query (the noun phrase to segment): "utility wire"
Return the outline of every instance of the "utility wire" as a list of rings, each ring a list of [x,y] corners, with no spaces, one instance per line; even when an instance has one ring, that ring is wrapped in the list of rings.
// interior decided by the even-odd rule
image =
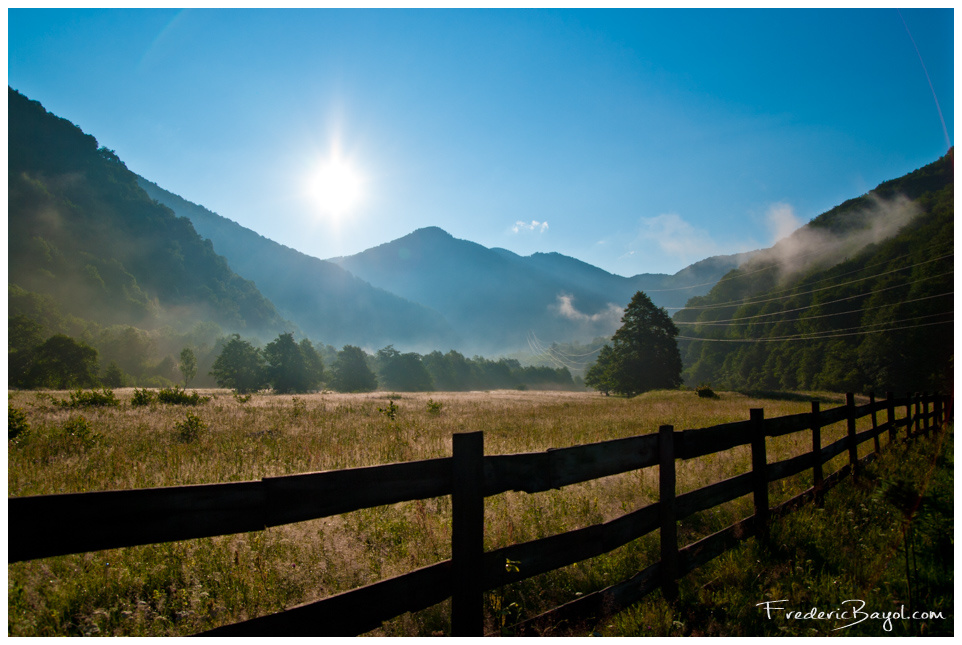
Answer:
[[[700,322],[696,321],[687,322],[673,321],[676,326],[719,326],[723,327],[753,324],[774,324],[813,320],[823,318],[863,312],[887,307],[891,307],[948,296],[954,295],[954,290],[940,294],[869,307],[865,307],[847,311],[781,320],[762,321],[750,323],[745,321],[800,311],[835,303],[869,294],[862,294],[837,300],[822,302],[815,305],[772,313],[755,315],[738,318]],[[872,291],[873,294],[877,292],[897,287],[890,287],[882,290]]]
[[[941,260],[955,254],[950,254],[915,264],[849,281],[807,291],[790,293],[788,295],[754,300],[745,299],[740,301],[732,301],[725,303],[710,305],[686,307],[668,307],[664,309],[691,310],[704,310],[765,303],[800,296],[807,295],[830,289],[837,288],[896,273]],[[947,272],[933,277],[942,277],[953,272]]]
[[[867,330],[845,333],[776,338],[732,339],[702,338],[683,336],[677,336],[676,339],[683,340],[705,342],[716,342],[747,343],[805,341],[865,335],[875,333],[885,333],[893,331],[908,330],[938,325],[954,324],[954,320],[950,320],[923,324],[885,329]]]

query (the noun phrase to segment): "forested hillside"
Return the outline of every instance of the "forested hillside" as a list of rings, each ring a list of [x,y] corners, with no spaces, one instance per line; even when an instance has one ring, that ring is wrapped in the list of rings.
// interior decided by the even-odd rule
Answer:
[[[954,159],[952,149],[943,158],[899,179],[885,182],[867,195],[848,201],[826,213],[723,278],[707,296],[690,299],[686,308],[675,316],[684,363],[686,384],[738,389],[902,392],[921,389],[950,391],[953,365]]]
[[[187,221],[149,198],[119,158],[73,124],[49,113],[39,104],[8,87],[8,297],[12,351],[22,351],[58,332],[75,336],[103,350],[113,345],[150,344],[144,330],[168,329],[167,337],[195,330],[197,337],[209,338],[219,328],[269,336],[290,327],[252,282],[240,278]],[[126,358],[143,362],[161,357],[154,351]],[[116,349],[121,360],[126,352]]]

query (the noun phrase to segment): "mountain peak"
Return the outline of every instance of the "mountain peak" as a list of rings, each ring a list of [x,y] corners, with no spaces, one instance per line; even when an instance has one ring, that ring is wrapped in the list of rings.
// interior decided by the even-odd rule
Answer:
[[[417,229],[405,237],[411,238],[411,237],[435,239],[443,238],[444,239],[453,239],[453,236],[439,227],[435,226],[430,226]]]

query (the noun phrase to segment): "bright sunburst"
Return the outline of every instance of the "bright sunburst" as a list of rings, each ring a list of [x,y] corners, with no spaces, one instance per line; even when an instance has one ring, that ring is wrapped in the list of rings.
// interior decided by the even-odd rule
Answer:
[[[336,218],[342,217],[350,212],[359,202],[362,194],[362,181],[360,176],[354,168],[345,160],[334,154],[330,159],[320,165],[310,180],[310,191],[313,199],[321,211]]]

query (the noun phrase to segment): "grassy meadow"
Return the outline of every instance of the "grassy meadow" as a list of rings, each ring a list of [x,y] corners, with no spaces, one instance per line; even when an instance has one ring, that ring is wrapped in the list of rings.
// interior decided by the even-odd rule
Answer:
[[[723,392],[718,399],[700,398],[692,391],[654,392],[628,399],[583,392],[522,391],[279,395],[237,396],[226,390],[199,391],[209,399],[190,406],[162,404],[133,405],[137,390],[114,390],[119,406],[71,407],[69,392],[10,391],[9,405],[25,430],[8,444],[8,495],[16,496],[252,480],[264,477],[450,456],[452,433],[484,430],[486,454],[538,451],[654,432],[665,423],[681,430],[747,419],[751,407],[763,407],[767,418],[810,411],[809,398],[819,398],[823,410],[844,404],[844,395],[824,394],[762,398]],[[92,635],[182,636],[341,592],[450,557],[451,499],[444,497],[375,508],[251,533],[50,558],[8,565],[8,633],[15,636]],[[486,499],[486,550],[606,521],[658,500],[657,469],[647,469],[537,494],[507,493]],[[491,631],[626,578],[659,559],[657,532],[608,554],[514,584],[488,594],[488,627]],[[748,447],[678,463],[678,494],[750,470]],[[656,601],[610,621],[602,630],[613,635],[678,632],[671,608]],[[686,544],[753,513],[750,496],[684,520],[679,528],[679,543]],[[449,633],[449,601],[412,615],[405,615],[384,624],[374,635],[440,635]],[[770,462],[811,450],[809,432],[767,440]],[[812,485],[810,472],[770,486],[773,505]],[[822,430],[823,446],[845,435],[844,422]],[[848,459],[845,453],[826,466],[827,475]],[[683,586],[683,602],[699,595]],[[736,568],[726,554],[715,562]],[[869,441],[860,448],[860,457],[872,449]],[[861,419],[858,430],[870,427],[870,419]]]

